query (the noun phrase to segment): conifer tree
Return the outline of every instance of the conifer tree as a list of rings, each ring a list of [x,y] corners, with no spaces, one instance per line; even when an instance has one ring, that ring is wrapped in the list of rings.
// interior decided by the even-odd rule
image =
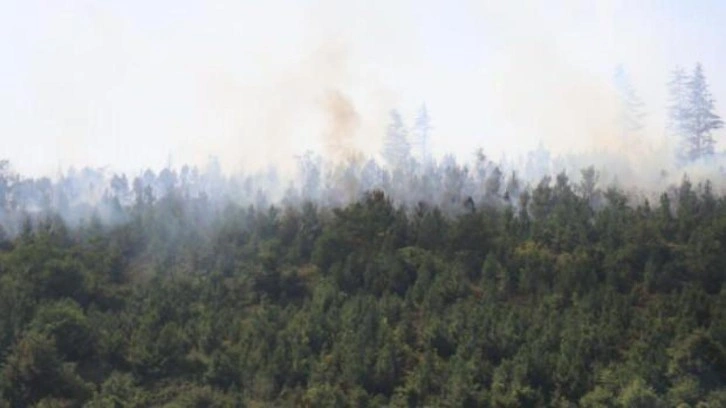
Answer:
[[[414,141],[418,150],[418,153],[422,162],[425,163],[430,159],[430,134],[432,129],[431,120],[426,106],[424,103],[420,108],[417,115],[414,126]]]
[[[618,121],[621,128],[621,134],[624,140],[627,140],[644,127],[643,121],[645,114],[643,110],[644,104],[635,90],[626,72],[622,66],[617,66],[615,74],[615,83],[620,99],[620,106],[618,116]]]
[[[388,126],[382,154],[387,163],[394,168],[402,166],[407,161],[410,156],[410,145],[407,139],[408,133],[406,127],[400,114],[397,110],[390,111],[390,118],[391,122]]]
[[[678,140],[683,140],[685,129],[685,123],[687,115],[687,96],[686,89],[688,77],[684,69],[680,67],[676,67],[671,74],[671,78],[668,84],[669,99],[668,112],[668,123],[667,125],[670,135]]]
[[[695,68],[691,76],[686,79],[681,71],[676,71],[671,82],[671,97],[670,118],[673,124],[672,129],[680,136],[682,143],[678,156],[682,159],[691,161],[701,159],[714,153],[715,141],[712,133],[723,126],[723,120],[715,113],[714,100],[709,90],[700,62]]]

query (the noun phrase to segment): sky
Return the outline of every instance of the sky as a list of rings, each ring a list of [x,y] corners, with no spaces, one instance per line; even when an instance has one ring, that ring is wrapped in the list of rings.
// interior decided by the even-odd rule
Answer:
[[[719,112],[726,113],[726,47],[726,3],[715,1],[453,1],[198,1],[6,1],[0,19],[0,131],[3,147],[0,157],[9,159],[18,171],[31,175],[52,174],[63,168],[89,166],[128,171],[189,163],[202,165],[210,155],[218,156],[226,170],[252,169],[271,164],[290,166],[296,156],[309,148],[331,156],[346,150],[374,156],[380,149],[390,109],[400,109],[409,125],[424,102],[433,120],[432,146],[437,155],[452,153],[467,160],[479,146],[492,158],[519,154],[542,144],[556,152],[630,149],[635,141],[618,139],[613,100],[612,76],[616,66],[622,63],[646,106],[646,127],[641,137],[649,147],[663,140],[668,74],[677,65],[691,69],[696,62],[702,62]],[[716,135],[722,149],[726,144],[726,132]]]

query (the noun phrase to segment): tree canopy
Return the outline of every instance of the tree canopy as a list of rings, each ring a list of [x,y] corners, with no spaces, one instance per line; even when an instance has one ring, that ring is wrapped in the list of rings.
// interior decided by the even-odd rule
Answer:
[[[459,202],[462,210],[453,214],[433,204],[398,205],[382,191],[369,191],[361,199],[340,207],[321,207],[309,201],[302,204],[249,206],[231,204],[207,217],[198,216],[205,201],[186,195],[177,182],[165,193],[129,202],[129,218],[111,225],[89,219],[69,228],[59,216],[29,223],[21,233],[6,237],[0,248],[0,406],[130,406],[494,406],[622,406],[723,406],[726,401],[726,289],[723,284],[726,267],[726,198],[716,195],[708,183],[693,185],[687,178],[678,188],[665,192],[658,203],[637,202],[616,188],[600,190],[596,172],[585,169],[582,183],[572,183],[565,174],[543,180],[533,188],[508,186],[507,191],[521,190],[513,200]]]

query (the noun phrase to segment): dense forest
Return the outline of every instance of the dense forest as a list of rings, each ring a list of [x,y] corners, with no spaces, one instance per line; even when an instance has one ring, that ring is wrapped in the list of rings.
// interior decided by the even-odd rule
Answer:
[[[389,406],[726,407],[726,289],[722,289],[726,267],[726,200],[706,182],[694,184],[687,179],[652,202],[634,199],[615,187],[600,189],[590,168],[576,184],[563,173],[519,189],[515,199],[504,185],[483,184],[496,199],[465,199],[449,202],[449,211],[434,203],[404,204],[391,199],[386,191],[372,190],[345,205],[324,205],[302,198],[295,202],[211,205],[205,194],[190,195],[177,183],[156,197],[150,189],[122,205],[125,217],[109,223],[94,215],[71,224],[51,211],[26,213],[16,234],[4,234],[0,243],[0,406],[75,407]]]
[[[726,57],[726,1],[512,1],[288,1],[5,1],[0,20],[0,135],[0,408],[142,408],[383,407],[726,408]]]
[[[55,177],[27,178],[16,173],[8,161],[0,161],[0,407],[102,407],[383,406],[726,407],[726,289],[722,289],[726,268],[726,201],[720,186],[686,177],[674,184],[676,174],[704,170],[720,182],[724,172],[712,133],[724,124],[715,112],[700,64],[690,75],[676,69],[670,88],[669,133],[680,143],[672,162],[662,169],[636,168],[618,153],[596,152],[594,156],[555,157],[542,145],[518,162],[493,161],[478,149],[471,162],[459,163],[452,155],[434,159],[429,144],[432,121],[424,105],[409,129],[398,111],[391,112],[379,161],[352,153],[338,160],[310,152],[297,156],[292,176],[273,167],[250,173],[225,174],[214,157],[203,167],[149,169],[135,176],[94,168],[71,169]],[[642,127],[643,105],[622,69],[616,77],[622,96],[622,139],[634,139]]]
[[[452,156],[434,159],[428,143],[432,126],[424,105],[409,130],[399,112],[391,111],[380,162],[354,154],[337,161],[309,152],[297,157],[292,179],[273,167],[253,173],[225,175],[215,158],[202,169],[187,166],[129,176],[92,168],[70,169],[53,179],[20,177],[7,160],[0,163],[0,407],[78,407],[399,406],[726,407],[726,250],[726,196],[709,182],[683,180],[677,185],[665,169],[627,185],[617,179],[639,173],[613,155],[601,154],[600,164],[575,171],[588,157],[555,158],[542,146],[519,163],[494,162],[478,149],[472,162],[461,164]],[[669,171],[686,172],[704,165],[712,176],[723,177],[712,132],[722,127],[699,64],[690,75],[676,69],[670,89],[670,133],[681,142]],[[642,127],[643,105],[622,69],[616,75],[622,95],[622,137],[631,139]]]

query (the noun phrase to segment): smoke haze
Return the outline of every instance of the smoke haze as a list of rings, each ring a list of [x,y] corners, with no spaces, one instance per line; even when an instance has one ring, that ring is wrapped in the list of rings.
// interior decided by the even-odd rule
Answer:
[[[364,5],[324,1],[302,2],[277,1],[260,3],[182,1],[165,3],[76,1],[62,4],[33,1],[11,4],[3,15],[0,48],[7,62],[0,70],[3,92],[0,126],[5,141],[4,154],[22,174],[54,175],[59,168],[93,166],[131,172],[183,163],[203,165],[211,155],[218,157],[224,170],[259,169],[275,164],[286,173],[296,168],[295,157],[310,149],[335,162],[356,154],[373,158],[380,150],[390,109],[399,109],[410,126],[417,108],[425,101],[434,119],[433,152],[438,159],[451,152],[466,162],[478,146],[491,157],[523,157],[541,143],[554,154],[596,156],[601,152],[624,157],[634,174],[648,170],[647,177],[670,165],[672,141],[665,138],[666,83],[669,71],[678,65],[690,69],[697,60],[703,62],[719,111],[726,96],[726,82],[717,74],[726,70],[718,48],[726,7],[716,3],[687,5],[664,2],[605,1],[590,5],[565,0],[557,2],[368,2]],[[622,63],[646,108],[645,128],[635,137],[623,138],[616,121],[618,102],[612,79],[614,67]],[[726,146],[717,133],[717,151]]]

